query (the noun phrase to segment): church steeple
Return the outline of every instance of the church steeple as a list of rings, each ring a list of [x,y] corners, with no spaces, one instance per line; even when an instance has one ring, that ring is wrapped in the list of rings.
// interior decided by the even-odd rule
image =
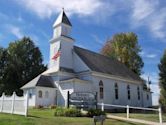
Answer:
[[[70,35],[72,27],[72,25],[64,11],[64,9],[62,9],[62,10],[55,22],[54,21],[53,28],[53,37],[50,41],[50,68],[55,67],[57,67],[58,70],[60,67],[64,67],[72,69],[73,67],[72,53],[74,42],[74,40]],[[58,54],[58,57],[57,56],[56,54]],[[57,53],[59,53],[60,50],[60,54]],[[56,57],[55,59],[53,58]]]
[[[53,27],[56,27],[57,25],[62,23],[67,25],[72,26],[71,22],[69,20],[64,11],[64,8],[63,8],[56,21],[54,22]]]
[[[55,22],[54,21],[53,27],[54,31],[53,38],[56,38],[63,35],[64,36],[68,36],[69,38],[72,26],[71,22],[69,20],[64,11],[64,9],[62,9],[62,10]]]

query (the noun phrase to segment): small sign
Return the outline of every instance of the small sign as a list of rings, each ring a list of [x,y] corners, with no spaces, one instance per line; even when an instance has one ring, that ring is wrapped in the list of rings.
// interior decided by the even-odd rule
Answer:
[[[70,99],[73,100],[79,100],[82,101],[80,100],[87,101],[94,101],[95,99],[95,95],[93,93],[87,92],[74,92],[70,94]]]
[[[68,108],[69,106],[70,105],[74,105],[78,108],[91,108],[95,106],[97,106],[97,100],[96,96],[98,96],[94,94],[89,92],[74,92],[70,94],[69,93],[68,91]]]

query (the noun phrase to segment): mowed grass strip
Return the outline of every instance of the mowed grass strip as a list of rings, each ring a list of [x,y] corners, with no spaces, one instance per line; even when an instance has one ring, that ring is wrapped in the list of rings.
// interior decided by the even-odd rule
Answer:
[[[13,115],[9,114],[0,113],[0,125],[92,125],[93,121],[93,119],[92,118],[82,117],[55,117],[54,114],[54,110],[52,109],[30,109],[28,113],[30,115],[27,117],[17,115]],[[139,124],[126,122],[124,121],[115,120],[111,119],[106,119],[105,124],[103,125],[141,125]]]

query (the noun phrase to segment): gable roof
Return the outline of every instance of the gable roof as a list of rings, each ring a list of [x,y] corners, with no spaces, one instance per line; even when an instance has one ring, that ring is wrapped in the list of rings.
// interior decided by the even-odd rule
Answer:
[[[23,86],[21,89],[30,88],[37,86],[44,87],[48,87],[55,88],[53,81],[51,77],[52,76],[40,75],[38,76]]]
[[[131,80],[142,81],[142,79],[136,74],[128,68],[122,63],[116,60],[109,57],[104,56],[100,54],[93,52],[89,50],[84,49],[76,46],[74,46],[74,50],[78,56],[82,59],[87,66],[93,71],[104,73],[117,76],[129,79]]]
[[[59,24],[62,23],[66,24],[70,26],[72,26],[72,25],[64,11],[63,9],[62,11],[53,25],[53,27],[54,27]]]

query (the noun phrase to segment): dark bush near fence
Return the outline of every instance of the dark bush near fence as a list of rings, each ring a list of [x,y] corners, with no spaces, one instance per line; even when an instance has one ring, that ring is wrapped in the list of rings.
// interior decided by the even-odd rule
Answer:
[[[45,108],[41,105],[36,105],[38,106],[34,106],[33,109],[41,109]]]
[[[105,112],[98,109],[89,109],[87,115],[89,117],[98,116],[102,115],[106,115],[106,113]]]
[[[161,106],[162,112],[165,113],[166,113],[166,106]]]
[[[55,110],[54,116],[55,115],[56,116],[60,116],[73,117],[80,117],[81,115],[81,111],[79,109],[73,108],[69,108],[57,107]]]

